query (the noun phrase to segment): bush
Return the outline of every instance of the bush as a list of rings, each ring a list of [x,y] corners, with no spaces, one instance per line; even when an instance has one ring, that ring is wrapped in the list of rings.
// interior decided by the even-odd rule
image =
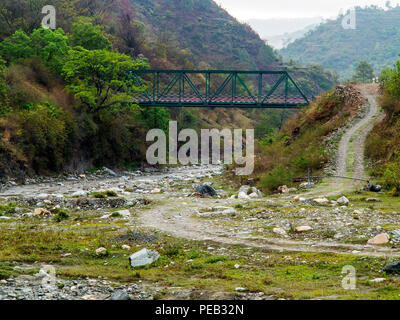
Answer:
[[[388,164],[385,169],[383,178],[384,178],[385,187],[388,189],[392,191],[393,195],[398,196],[400,196],[400,160],[399,156],[396,156],[396,158],[394,162]]]
[[[57,222],[61,222],[68,219],[69,217],[69,215],[67,211],[65,210],[59,209],[61,210],[57,210],[57,215],[56,213],[55,219]]]
[[[29,161],[37,172],[49,169],[53,171],[60,170],[65,161],[70,158],[72,151],[72,141],[74,135],[72,121],[70,117],[61,109],[55,107],[49,103],[46,103],[33,106],[28,106],[26,110],[21,111],[16,115],[20,131],[19,144]]]
[[[277,166],[271,171],[267,174],[261,177],[260,184],[261,187],[271,192],[276,191],[279,186],[286,185],[292,185],[293,173],[291,173],[291,171],[281,166]]]
[[[15,207],[16,209],[16,204],[9,202],[11,203],[5,204],[0,204],[0,216],[6,216],[14,214],[16,212]]]

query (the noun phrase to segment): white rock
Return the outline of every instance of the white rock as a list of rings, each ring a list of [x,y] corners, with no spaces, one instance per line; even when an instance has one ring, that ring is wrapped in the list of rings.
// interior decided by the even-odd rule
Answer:
[[[247,194],[243,192],[239,192],[238,195],[238,199],[244,199],[249,200],[250,198]]]
[[[109,174],[115,176],[117,176],[117,174],[113,171],[110,169],[106,167],[103,167],[103,170]]]
[[[329,200],[326,198],[317,198],[312,200],[316,202],[319,204],[325,204],[329,203]]]
[[[129,257],[130,264],[132,267],[136,267],[143,266],[151,264],[159,259],[160,257],[159,253],[156,251],[145,249],[143,249],[133,254]]]
[[[131,247],[128,245],[122,245],[122,247],[121,248],[125,250],[129,250]]]
[[[296,227],[295,230],[297,232],[305,232],[312,231],[313,229],[312,227],[308,226],[298,226],[300,227]]]
[[[121,210],[117,212],[117,213],[126,218],[126,217],[130,217],[131,214],[129,210]]]
[[[87,194],[87,192],[82,190],[79,190],[75,192],[71,195],[74,196],[86,196]]]
[[[97,254],[95,255],[101,256],[106,254],[107,253],[107,249],[103,247],[99,247],[101,248],[96,249],[95,253]]]
[[[336,201],[341,205],[348,205],[350,201],[349,200],[347,197],[343,196]]]
[[[286,231],[282,228],[276,227],[278,228],[274,228],[273,231],[275,233],[281,235],[286,235]]]
[[[386,281],[386,279],[384,278],[377,278],[370,281],[370,282],[374,283],[378,283]]]

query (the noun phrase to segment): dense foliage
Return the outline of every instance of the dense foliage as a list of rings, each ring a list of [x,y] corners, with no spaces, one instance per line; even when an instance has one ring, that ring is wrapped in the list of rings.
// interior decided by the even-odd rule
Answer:
[[[376,125],[367,140],[366,154],[370,161],[369,167],[371,174],[380,178],[385,187],[394,192],[395,195],[400,195],[400,116],[400,61],[391,69],[385,69],[380,78],[382,90],[382,95],[380,103],[386,115],[384,120]]]
[[[344,29],[342,26],[343,15],[334,20],[329,20],[310,32],[304,37],[295,41],[279,52],[284,59],[293,59],[297,61],[301,64],[313,64],[318,63],[325,67],[337,72],[342,80],[350,79],[355,72],[355,70],[360,61],[366,61],[372,65],[376,74],[379,74],[382,68],[386,66],[391,67],[395,62],[400,49],[400,7],[383,9],[373,6],[364,8],[356,7],[356,29]]]
[[[317,66],[302,68],[294,63],[284,64],[250,27],[237,21],[211,0],[45,0],[5,0],[0,2],[0,161],[0,177],[11,172],[32,170],[38,172],[56,171],[67,168],[87,168],[95,166],[128,166],[136,164],[143,160],[145,153],[145,136],[148,129],[156,127],[168,131],[168,119],[178,119],[180,128],[240,127],[257,129],[257,137],[261,139],[281,126],[290,114],[284,111],[272,110],[236,110],[227,112],[223,110],[164,108],[155,109],[139,108],[130,97],[131,92],[144,89],[136,86],[128,77],[129,70],[138,68],[187,69],[278,69],[287,68],[308,94],[315,94],[328,89],[337,82],[335,75]],[[39,28],[42,17],[41,10],[44,5],[55,5],[57,14],[57,30]]]

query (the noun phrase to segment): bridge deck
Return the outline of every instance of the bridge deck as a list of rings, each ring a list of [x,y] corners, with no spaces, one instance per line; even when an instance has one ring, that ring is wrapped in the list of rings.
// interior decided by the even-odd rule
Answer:
[[[309,104],[309,98],[301,90],[286,71],[215,71],[165,70],[133,70],[130,75],[136,85],[144,88],[142,92],[135,93],[132,97],[140,106],[163,106],[170,107],[174,106],[187,107],[228,107],[251,108],[299,108]]]

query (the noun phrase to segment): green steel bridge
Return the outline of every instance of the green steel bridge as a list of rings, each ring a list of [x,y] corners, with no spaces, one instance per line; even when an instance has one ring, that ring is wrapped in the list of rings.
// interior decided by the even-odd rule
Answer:
[[[169,107],[227,107],[252,108],[300,108],[309,104],[313,97],[304,93],[295,82],[287,71],[238,71],[216,70],[197,71],[193,70],[131,70],[128,76],[136,85],[144,89],[134,94],[133,98],[140,106]]]

